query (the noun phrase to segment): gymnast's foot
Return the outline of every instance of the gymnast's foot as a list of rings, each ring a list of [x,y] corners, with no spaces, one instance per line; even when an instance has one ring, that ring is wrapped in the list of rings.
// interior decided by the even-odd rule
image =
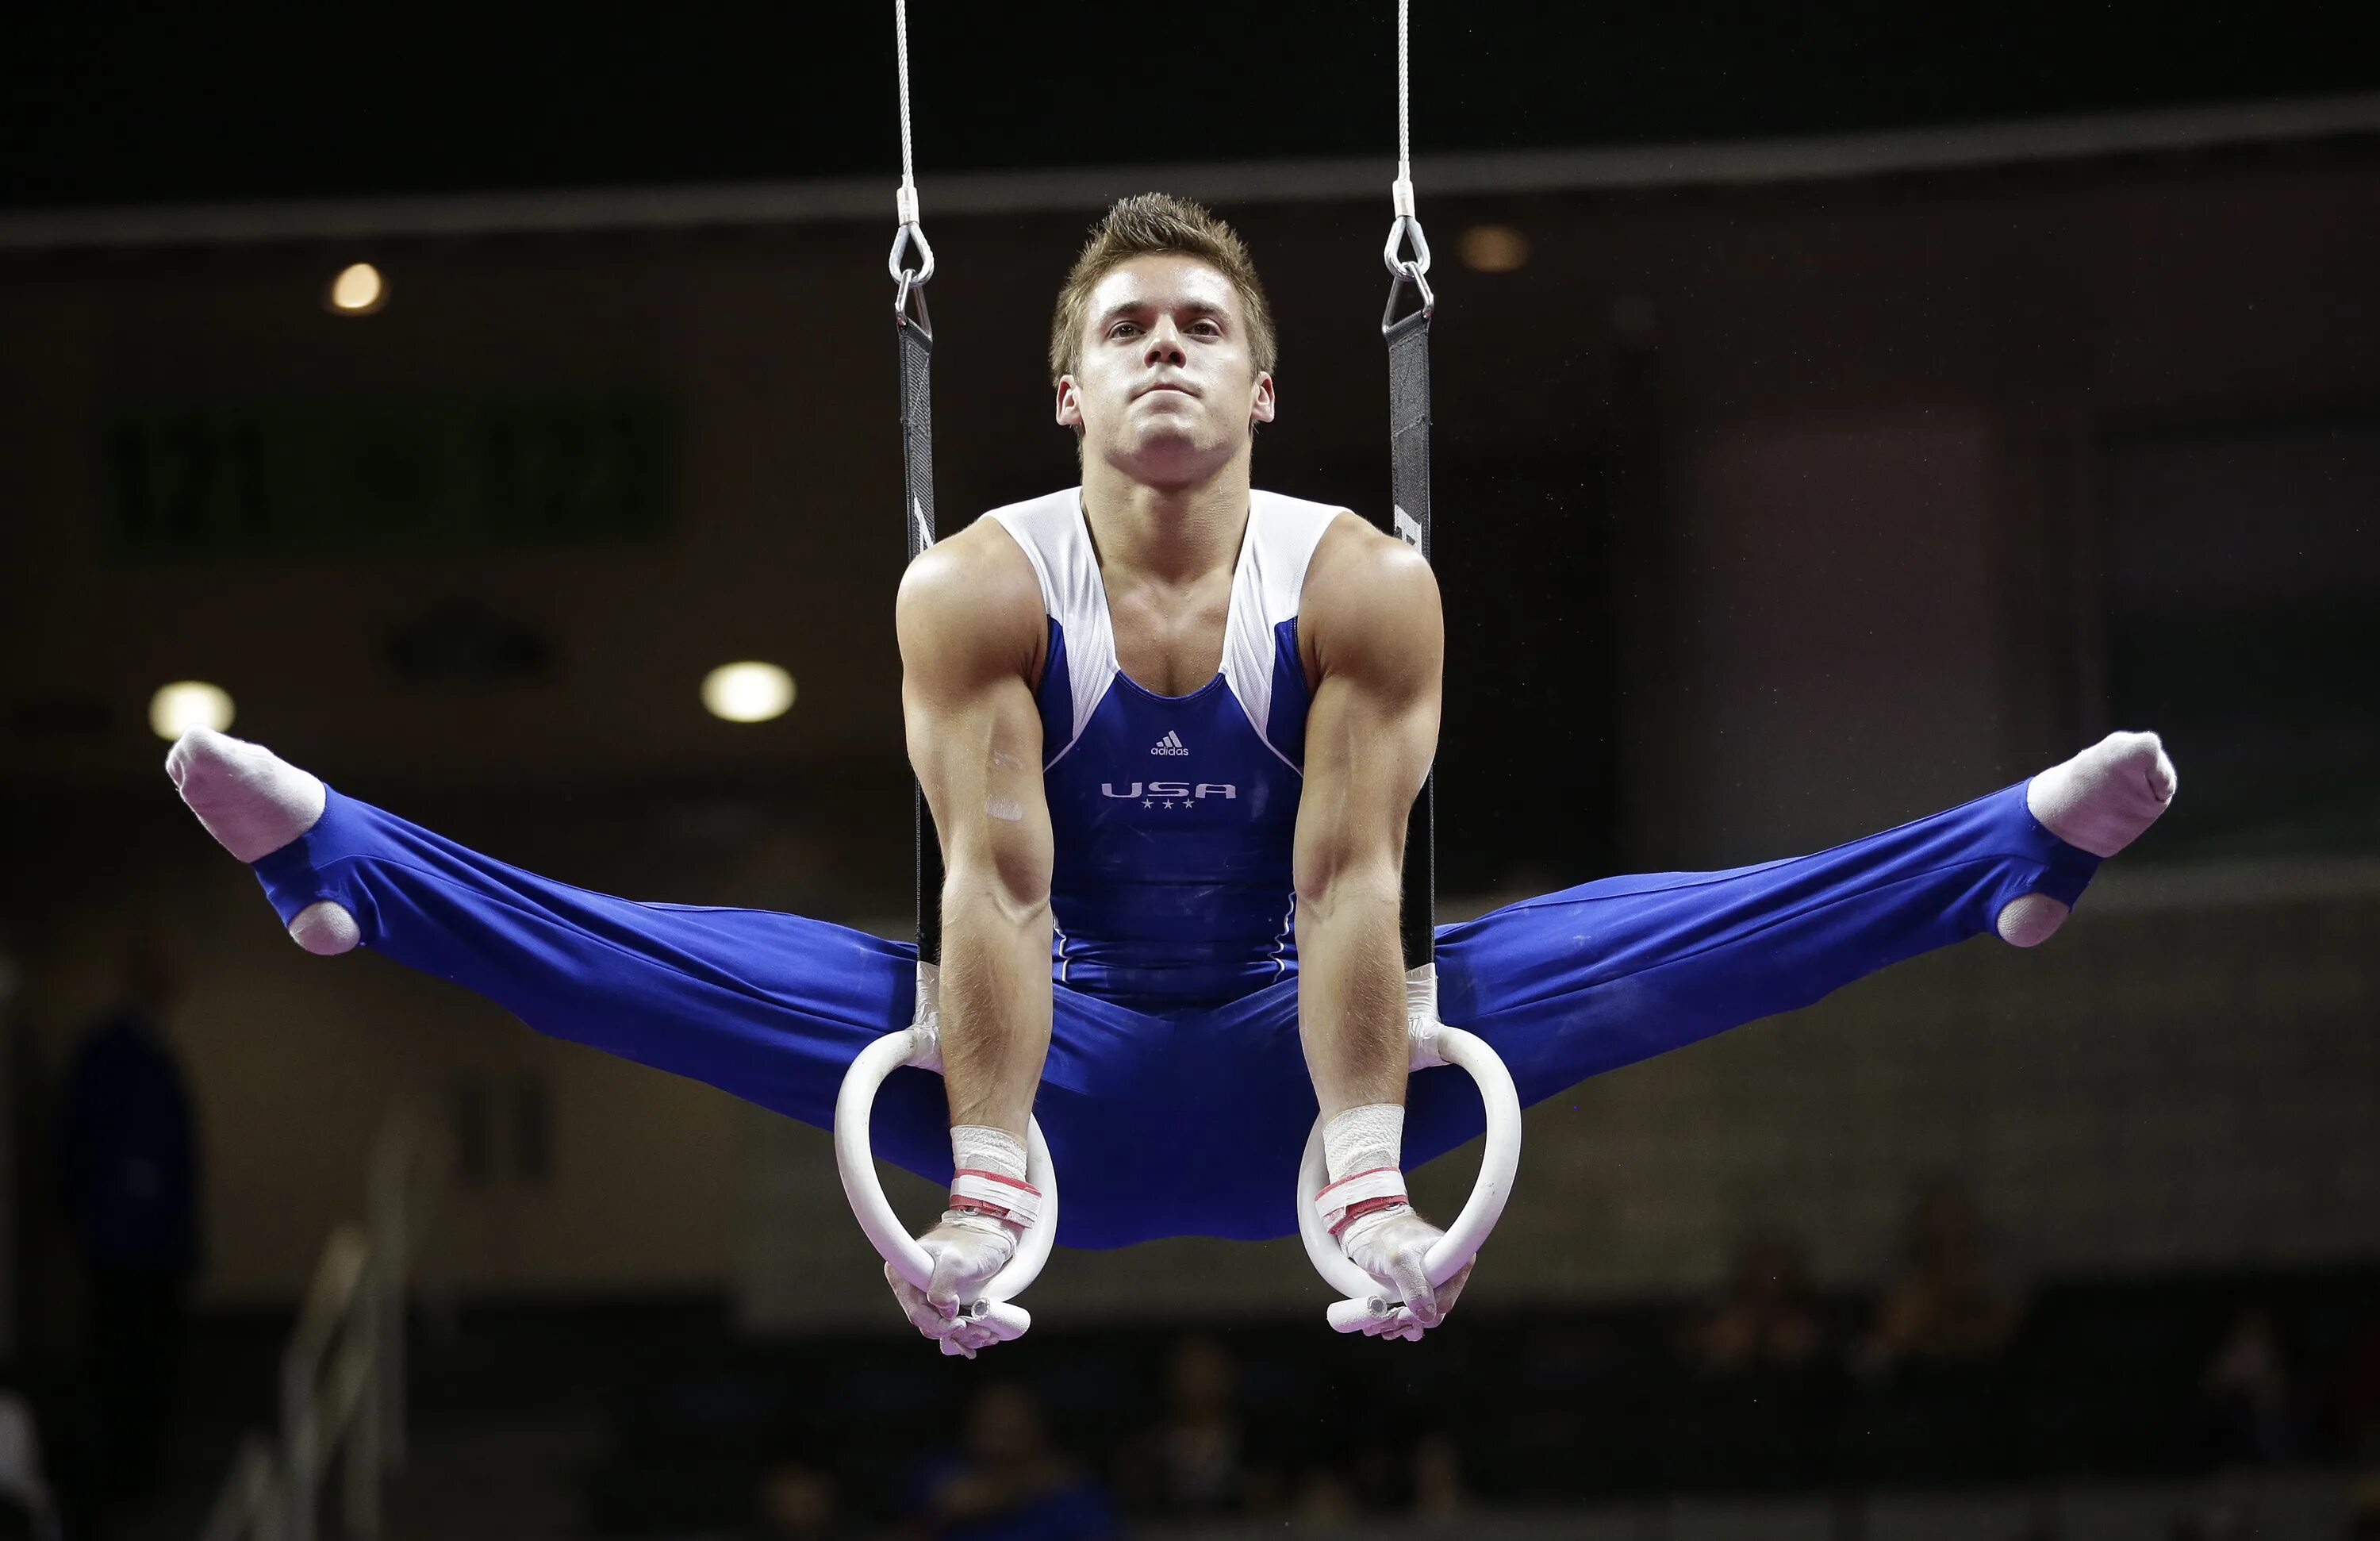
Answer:
[[[2168,807],[2178,786],[2178,773],[2155,733],[2118,732],[2073,758],[2035,775],[2026,788],[2027,809],[2052,833],[2073,846],[2103,858],[2115,855],[2145,831]],[[2021,947],[2035,946],[2056,931],[2070,913],[2069,905],[2042,894],[2030,894],[2011,902],[1998,915],[1997,928],[2003,940]]]
[[[165,770],[187,803],[211,835],[242,862],[253,863],[303,835],[322,816],[327,800],[321,779],[290,765],[261,746],[200,727],[185,734],[169,751]],[[305,908],[289,926],[290,936],[310,952],[327,956],[357,946],[360,932],[351,913],[337,904],[322,900]]]

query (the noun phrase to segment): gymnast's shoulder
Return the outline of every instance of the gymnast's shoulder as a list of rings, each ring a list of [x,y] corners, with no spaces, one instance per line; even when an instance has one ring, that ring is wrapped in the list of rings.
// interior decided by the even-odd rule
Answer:
[[[1029,676],[1037,670],[1048,630],[1044,600],[1037,572],[1016,541],[993,521],[987,518],[936,542],[908,564],[895,599],[895,618],[904,664],[913,670],[931,662],[1014,669]]]
[[[1356,514],[1342,510],[1325,530],[1306,568],[1300,601],[1299,641],[1311,679],[1337,673],[1437,671],[1443,653],[1443,623],[1439,588],[1429,564],[1414,546],[1382,532]]]

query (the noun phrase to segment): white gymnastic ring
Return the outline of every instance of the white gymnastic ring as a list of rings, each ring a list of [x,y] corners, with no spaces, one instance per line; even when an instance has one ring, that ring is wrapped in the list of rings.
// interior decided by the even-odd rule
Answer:
[[[914,1288],[927,1289],[933,1268],[932,1258],[905,1226],[887,1200],[875,1167],[870,1140],[870,1116],[879,1086],[895,1069],[911,1066],[940,1072],[939,1036],[931,965],[919,965],[919,1021],[911,1027],[879,1038],[856,1056],[841,1084],[833,1122],[833,1145],[843,1189],[863,1231],[878,1253]],[[983,1288],[979,1300],[997,1304],[1013,1299],[1038,1277],[1052,1251],[1058,1218],[1058,1195],[1050,1153],[1037,1120],[1027,1120],[1027,1181],[1041,1191],[1041,1204],[1036,1223],[1025,1229],[1015,1255]]]
[[[1474,1258],[1500,1219],[1517,1176],[1522,1124],[1517,1088],[1500,1059],[1482,1038],[1435,1020],[1435,978],[1409,980],[1409,995],[1418,1000],[1427,1017],[1410,1016],[1413,1070],[1453,1064],[1468,1072],[1478,1086],[1486,1115],[1486,1136],[1479,1175],[1460,1214],[1425,1256],[1425,1271],[1433,1289],[1443,1284]],[[1300,1232],[1310,1260],[1325,1280],[1353,1303],[1381,1302],[1384,1285],[1347,1257],[1339,1242],[1323,1224],[1313,1197],[1329,1181],[1323,1147],[1324,1121],[1318,1115],[1305,1146],[1295,1195]]]

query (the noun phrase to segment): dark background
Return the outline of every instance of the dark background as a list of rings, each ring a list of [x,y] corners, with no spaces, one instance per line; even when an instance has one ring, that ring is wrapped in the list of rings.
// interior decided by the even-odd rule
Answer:
[[[893,41],[881,7],[524,6],[338,9],[300,16],[263,6],[41,6],[16,17],[0,74],[0,196],[12,207],[883,176],[894,164]],[[1418,148],[1424,154],[1808,136],[2358,91],[2380,80],[2365,13],[2355,6],[1767,5],[1746,3],[1597,8],[1562,6],[1418,6],[1412,25]],[[912,62],[917,154],[928,173],[1114,164],[1117,145],[1087,122],[1167,131],[1160,162],[1379,154],[1393,144],[1393,13],[1381,5],[1209,5],[1184,14],[1056,4],[918,6]]]
[[[555,1038],[385,959],[303,957],[159,777],[150,693],[192,677],[231,691],[237,732],[468,845],[605,892],[785,910],[903,934],[910,825],[889,604],[903,557],[885,253],[898,164],[891,29],[881,7],[20,7],[0,33],[0,1382],[30,1407],[71,1535],[193,1535],[246,1430],[277,1428],[275,1367],[308,1282],[404,1111],[434,1133],[413,1305],[414,1469],[391,1489],[395,1535],[967,1535],[932,1511],[953,1472],[1032,1470],[1176,1538],[1359,1524],[1376,1535],[2084,1538],[2372,1535],[2380,1413],[2380,62],[2366,6],[1421,6],[1415,21],[1415,181],[1436,251],[1437,552],[1450,632],[1439,853],[1449,916],[1611,873],[1731,866],[1816,848],[2005,785],[2118,727],[2158,728],[2182,768],[2181,799],[2037,953],[1982,940],[1884,973],[1806,1011],[1597,1078],[1532,1111],[1521,1188],[1460,1312],[1420,1346],[1338,1341],[1297,1250],[1191,1242],[1060,1259],[1034,1291],[1035,1333],[972,1366],[941,1362],[892,1318],[815,1132]],[[917,163],[933,240],[941,528],[1072,475],[1040,370],[1050,293],[1107,198],[1158,186],[1204,196],[1247,236],[1281,320],[1283,417],[1257,443],[1258,484],[1378,513],[1388,498],[1378,317],[1395,120],[1390,6],[916,6]],[[164,959],[176,987],[154,1014],[197,1115],[201,1252],[130,1357],[99,1353],[124,1308],[67,1234],[58,1133],[76,1053]],[[775,722],[724,724],[696,702],[703,671],[738,657],[783,662],[802,693]],[[102,1412],[128,1383],[166,1410],[164,1453],[135,1485]],[[1991,1330],[1901,1343],[1888,1325],[1941,1269]],[[381,314],[330,314],[331,275],[368,260],[391,284]],[[1441,1209],[1469,1179],[1462,1154],[1416,1178]],[[1502,273],[1465,255],[1498,230],[1528,250]],[[1754,1318],[1788,1325],[1746,1360],[1724,1340]]]

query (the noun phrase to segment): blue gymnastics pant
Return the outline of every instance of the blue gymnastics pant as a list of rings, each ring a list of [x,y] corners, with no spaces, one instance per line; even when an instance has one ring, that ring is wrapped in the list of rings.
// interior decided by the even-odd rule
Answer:
[[[311,902],[332,899],[354,913],[365,946],[496,1001],[537,1030],[696,1079],[812,1125],[828,1128],[843,1072],[868,1042],[912,1020],[915,947],[793,914],[625,901],[559,883],[496,861],[335,791],[309,833],[254,865],[285,925]],[[1611,878],[1512,905],[1438,931],[1440,1018],[1486,1038],[1509,1064],[1524,1103],[1754,1019],[1803,1006],[1888,964],[1989,930],[2001,906],[2028,892],[2074,903],[2098,860],[2054,837],[2026,811],[2022,783],[1958,807],[1807,856],[1723,871]],[[1062,1191],[1060,1241],[1103,1248],[1180,1233],[1260,1240],[1293,1232],[1295,1171],[1317,1107],[1297,1035],[1293,976],[1220,1006],[1149,1015],[1055,984],[1053,1037],[1036,1105]],[[905,1069],[881,1088],[872,1133],[879,1156],[935,1182],[950,1177],[946,1104],[939,1077]],[[1416,1074],[1409,1087],[1404,1157],[1415,1167],[1481,1132],[1481,1104],[1459,1070]]]

